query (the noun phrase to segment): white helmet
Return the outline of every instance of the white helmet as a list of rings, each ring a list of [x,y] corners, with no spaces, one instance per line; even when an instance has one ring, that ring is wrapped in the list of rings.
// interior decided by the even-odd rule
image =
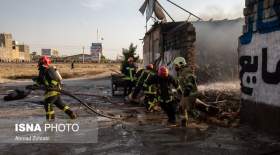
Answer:
[[[174,65],[180,68],[186,65],[187,65],[185,58],[181,57],[177,57],[173,62],[173,66]]]

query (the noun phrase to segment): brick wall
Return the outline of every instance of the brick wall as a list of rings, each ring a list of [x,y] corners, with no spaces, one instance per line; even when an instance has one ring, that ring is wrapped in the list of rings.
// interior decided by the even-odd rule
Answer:
[[[172,69],[171,63],[177,56],[181,56],[186,58],[188,62],[194,69],[195,59],[195,51],[194,44],[196,37],[195,29],[191,23],[187,22],[173,22],[169,23],[159,24],[154,25],[148,33],[146,33],[144,40],[143,56],[145,65],[149,63],[154,63],[155,60],[161,56],[161,62],[158,64],[169,64],[170,69]]]

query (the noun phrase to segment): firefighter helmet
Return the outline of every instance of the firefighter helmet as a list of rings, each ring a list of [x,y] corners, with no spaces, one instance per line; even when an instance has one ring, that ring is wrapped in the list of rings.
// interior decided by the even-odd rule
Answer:
[[[155,69],[154,68],[154,65],[152,64],[148,64],[146,67],[146,69],[151,70]]]
[[[48,67],[51,63],[51,62],[50,58],[46,56],[42,56],[39,60],[38,65],[41,66]]]
[[[187,65],[185,58],[181,57],[177,57],[173,62],[173,65],[174,63],[175,67],[179,67],[180,68],[186,65]]]
[[[169,72],[169,71],[167,67],[165,66],[161,66],[158,71],[158,76],[166,78],[167,76],[168,78]]]

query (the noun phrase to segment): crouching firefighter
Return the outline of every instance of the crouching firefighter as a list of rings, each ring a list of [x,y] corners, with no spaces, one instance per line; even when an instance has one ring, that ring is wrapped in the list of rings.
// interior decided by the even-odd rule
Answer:
[[[193,71],[187,64],[185,58],[181,57],[178,57],[174,60],[173,64],[177,73],[178,82],[182,88],[183,93],[179,106],[179,115],[181,119],[181,125],[184,127],[186,127],[188,122],[188,112],[195,117],[195,105],[197,94],[198,88],[197,90],[197,85],[196,78],[193,73]]]
[[[136,76],[137,80],[136,87],[132,94],[132,97],[134,100],[142,89],[144,92],[144,104],[148,111],[153,111],[155,107],[157,102],[156,89],[155,85],[148,85],[147,83],[148,79],[156,75],[155,74],[154,70],[153,72],[154,66],[153,64],[150,64],[146,66],[146,69],[141,69],[141,70],[137,72]]]
[[[147,80],[147,85],[149,85],[156,84],[158,99],[159,102],[162,109],[164,110],[168,117],[168,123],[171,125],[176,125],[176,117],[177,105],[178,105],[174,97],[172,90],[174,87],[180,95],[182,92],[180,87],[177,81],[170,75],[169,76],[169,71],[167,67],[163,66],[161,66],[158,71],[158,74],[154,76]]]
[[[45,89],[44,103],[44,107],[46,112],[46,118],[49,122],[55,119],[55,113],[53,109],[53,104],[57,106],[58,108],[62,110],[72,119],[76,119],[76,114],[72,111],[71,111],[70,107],[64,104],[62,100],[60,95],[59,90],[61,90],[61,82],[62,78],[57,70],[54,66],[50,66],[51,62],[51,60],[46,56],[44,56],[39,59],[38,65],[39,75],[38,77],[33,79],[33,80],[37,83],[28,89],[35,89],[38,87],[42,87],[42,85]]]
[[[132,90],[135,85],[135,76],[137,68],[134,62],[134,58],[133,57],[129,57],[127,61],[127,63],[125,63],[122,67],[121,71],[124,75],[125,77],[122,79],[125,80],[126,85],[124,92],[124,96],[125,96],[129,95],[132,91]]]

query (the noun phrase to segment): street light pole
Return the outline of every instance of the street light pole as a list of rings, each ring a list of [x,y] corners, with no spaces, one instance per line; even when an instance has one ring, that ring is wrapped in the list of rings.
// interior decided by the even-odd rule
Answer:
[[[83,45],[83,63],[84,65],[85,58],[84,54],[85,48]]]

